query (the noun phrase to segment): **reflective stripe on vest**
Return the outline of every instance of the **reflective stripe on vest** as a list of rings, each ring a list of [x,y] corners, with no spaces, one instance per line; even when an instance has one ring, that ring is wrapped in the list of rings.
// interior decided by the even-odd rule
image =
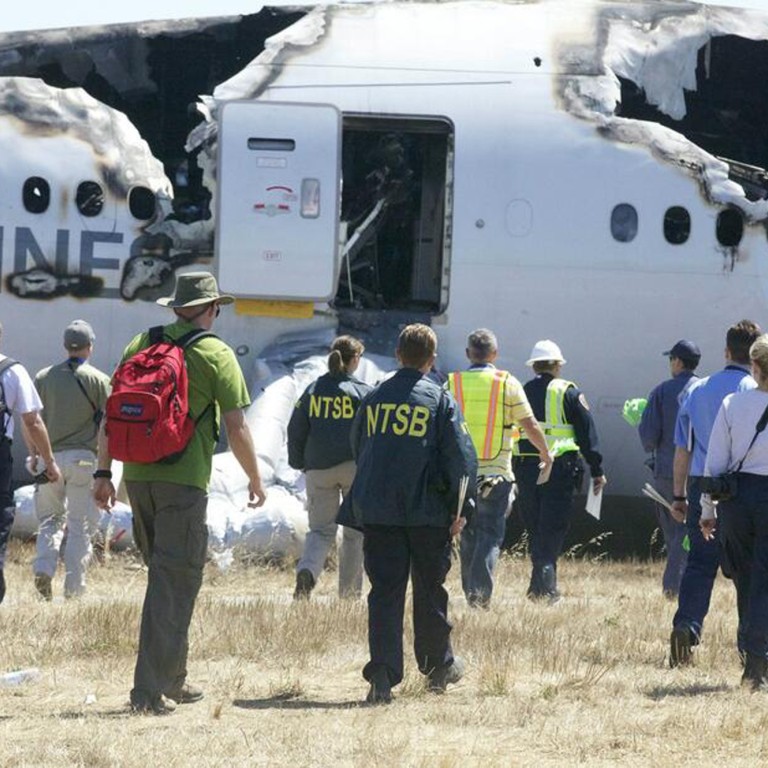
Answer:
[[[490,460],[496,458],[504,447],[504,406],[505,384],[508,374],[504,371],[490,369],[450,373],[448,377],[448,388],[456,399],[464,417],[471,438],[480,460]]]
[[[575,438],[575,431],[572,425],[565,421],[564,404],[564,397],[567,389],[577,386],[572,382],[560,378],[550,380],[545,395],[545,420],[538,423],[544,435],[548,449],[553,456],[557,457],[569,452],[579,451]],[[526,456],[538,456],[538,453],[520,453],[515,450],[516,454]],[[523,430],[521,430],[521,439],[527,439]]]

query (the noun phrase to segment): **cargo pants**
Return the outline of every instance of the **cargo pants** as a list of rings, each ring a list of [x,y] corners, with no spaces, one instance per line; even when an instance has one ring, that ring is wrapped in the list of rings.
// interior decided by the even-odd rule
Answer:
[[[322,571],[328,554],[336,539],[337,531],[336,519],[342,498],[348,493],[355,474],[355,462],[348,461],[326,469],[306,470],[307,507],[309,522],[309,531],[302,556],[297,565],[297,571],[304,569],[311,571],[316,583]],[[363,534],[354,528],[344,526],[342,530],[342,539],[338,559],[338,596],[359,598],[362,590],[363,553]]]
[[[95,504],[91,490],[93,472],[95,468],[95,455],[89,450],[66,450],[54,452],[54,457],[61,470],[61,477],[57,482],[38,485],[35,492],[35,504],[39,525],[36,544],[36,556],[33,566],[34,573],[54,578],[66,523],[67,535],[64,551],[65,579],[64,592],[66,597],[80,596],[85,590],[86,570],[92,554],[92,542],[98,534],[101,515]]]
[[[188,632],[196,598],[201,585],[207,550],[208,529],[206,523],[207,493],[201,489],[174,483],[126,481],[127,492],[132,506],[134,539],[149,570],[141,623],[138,653],[130,702],[135,706],[149,705],[162,695],[172,698],[180,692],[187,676]]]

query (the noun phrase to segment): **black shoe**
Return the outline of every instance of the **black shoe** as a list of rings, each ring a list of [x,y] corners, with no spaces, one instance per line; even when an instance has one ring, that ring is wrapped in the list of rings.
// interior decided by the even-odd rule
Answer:
[[[311,593],[315,585],[315,579],[311,572],[307,569],[302,569],[297,572],[295,589],[293,597],[296,600],[309,599]]]
[[[387,672],[382,666],[374,671],[371,677],[369,690],[365,701],[370,704],[387,704],[392,701],[391,686]]]
[[[188,704],[198,702],[204,698],[204,693],[201,688],[185,682],[181,687],[166,694],[167,698],[171,699],[178,704]]]
[[[6,591],[6,584],[4,576],[4,572],[2,568],[0,568],[0,603],[2,603],[4,599]]]
[[[742,677],[742,685],[753,691],[765,690],[768,686],[768,659],[747,652],[744,667],[744,671]]]
[[[36,573],[34,580],[35,587],[40,596],[47,601],[52,601],[52,578],[46,574],[42,573]]]
[[[463,677],[465,669],[464,661],[460,657],[456,656],[450,665],[430,671],[427,676],[427,690],[436,693],[445,693],[447,685],[457,683]]]
[[[165,715],[173,713],[176,709],[176,702],[164,695],[160,695],[150,700],[139,700],[131,701],[131,709],[134,714],[149,715]]]
[[[670,652],[669,663],[671,668],[690,665],[692,661],[692,634],[690,629],[686,627],[674,628],[670,637]]]

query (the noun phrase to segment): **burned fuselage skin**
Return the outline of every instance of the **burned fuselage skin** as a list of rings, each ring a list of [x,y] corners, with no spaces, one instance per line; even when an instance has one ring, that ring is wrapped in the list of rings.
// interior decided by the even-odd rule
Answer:
[[[760,43],[768,39],[768,20],[759,14],[682,2],[613,2],[549,0],[540,2],[370,3],[309,8],[281,20],[258,56],[240,39],[243,55],[187,113],[186,158],[156,139],[137,152],[148,126],[128,142],[78,133],[99,114],[105,127],[140,125],[142,113],[130,91],[139,81],[152,92],[151,77],[126,78],[101,55],[91,87],[129,117],[79,94],[67,120],[46,124],[19,115],[17,107],[36,98],[17,84],[0,106],[0,171],[4,181],[2,194],[2,319],[17,306],[35,304],[52,328],[82,313],[102,326],[114,359],[128,333],[161,316],[145,302],[171,287],[176,270],[211,261],[216,216],[203,199],[217,194],[217,138],[220,107],[231,99],[333,105],[342,114],[343,222],[350,249],[332,310],[347,306],[363,315],[392,310],[432,320],[440,336],[440,365],[445,371],[463,366],[466,333],[476,326],[493,327],[501,341],[501,364],[525,379],[524,361],[535,340],[552,337],[570,360],[565,375],[582,385],[597,419],[612,493],[635,496],[644,480],[639,442],[619,416],[625,398],[645,395],[667,373],[660,352],[679,337],[693,338],[704,349],[703,372],[719,368],[726,327],[745,316],[764,321],[768,304],[766,286],[768,202],[762,186],[768,137],[727,99],[727,83],[717,88],[715,131],[691,97],[718,68],[718,47],[724,39]],[[222,329],[249,368],[265,342],[300,323],[235,315]],[[61,53],[52,76],[36,64],[34,75],[52,78],[45,99],[66,101],[61,72],[88,90],[82,59]],[[49,178],[51,201],[47,214],[30,213],[23,206],[23,188],[28,179]],[[103,187],[103,206],[92,216],[77,211],[78,188],[88,180]],[[150,218],[132,216],[129,195],[136,184],[150,190],[157,202]],[[757,129],[753,141],[722,143],[725,124]],[[268,199],[269,185],[253,191],[253,206]],[[150,97],[163,103],[173,89],[156,88]],[[749,108],[768,110],[762,96],[754,93]],[[92,196],[80,193],[80,202],[93,214]],[[27,196],[34,202],[45,192],[34,184]],[[134,59],[146,55],[147,45],[136,43]],[[190,73],[197,50],[189,40]],[[194,174],[197,196],[187,197]],[[0,54],[0,73],[10,65]]]

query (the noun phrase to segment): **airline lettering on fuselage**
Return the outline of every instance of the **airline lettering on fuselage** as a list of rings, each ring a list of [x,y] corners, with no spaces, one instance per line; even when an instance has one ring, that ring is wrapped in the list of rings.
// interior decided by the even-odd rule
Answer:
[[[310,418],[317,418],[338,420],[339,419],[351,419],[355,416],[355,411],[352,399],[348,396],[319,396],[314,394],[310,396],[309,413]]]
[[[16,227],[14,242],[14,272],[26,271],[30,266],[28,260],[30,256],[35,267],[52,270],[60,274],[66,274],[69,270],[70,240],[70,230],[57,229],[54,265],[49,262],[32,230],[27,227]],[[102,269],[120,271],[120,258],[99,258],[95,254],[98,243],[121,245],[125,236],[120,232],[105,232],[85,230],[81,232],[78,274],[91,275],[94,269]],[[0,249],[2,248],[3,228],[0,226]]]
[[[391,403],[379,403],[366,406],[367,433],[369,437],[377,433],[382,434],[390,433],[396,436],[422,437],[426,434],[430,416],[429,408],[422,406],[413,406],[403,403],[399,404]]]
[[[119,272],[130,254],[124,246],[124,233],[115,231],[56,229],[54,251],[46,253],[40,243],[39,236],[30,227],[20,226],[12,229],[0,226],[0,272],[5,279],[2,290],[9,290],[22,298],[46,298],[67,293],[81,296],[92,295],[117,298],[120,294],[118,288],[104,288],[102,279],[93,276],[95,271]],[[114,250],[115,246],[119,246],[116,257],[106,257],[102,255],[105,250]],[[5,253],[10,256],[12,251],[13,268],[9,270],[4,261]],[[73,241],[79,233],[79,254]],[[70,263],[70,255],[75,255],[76,263]],[[9,236],[6,244],[6,230]]]

